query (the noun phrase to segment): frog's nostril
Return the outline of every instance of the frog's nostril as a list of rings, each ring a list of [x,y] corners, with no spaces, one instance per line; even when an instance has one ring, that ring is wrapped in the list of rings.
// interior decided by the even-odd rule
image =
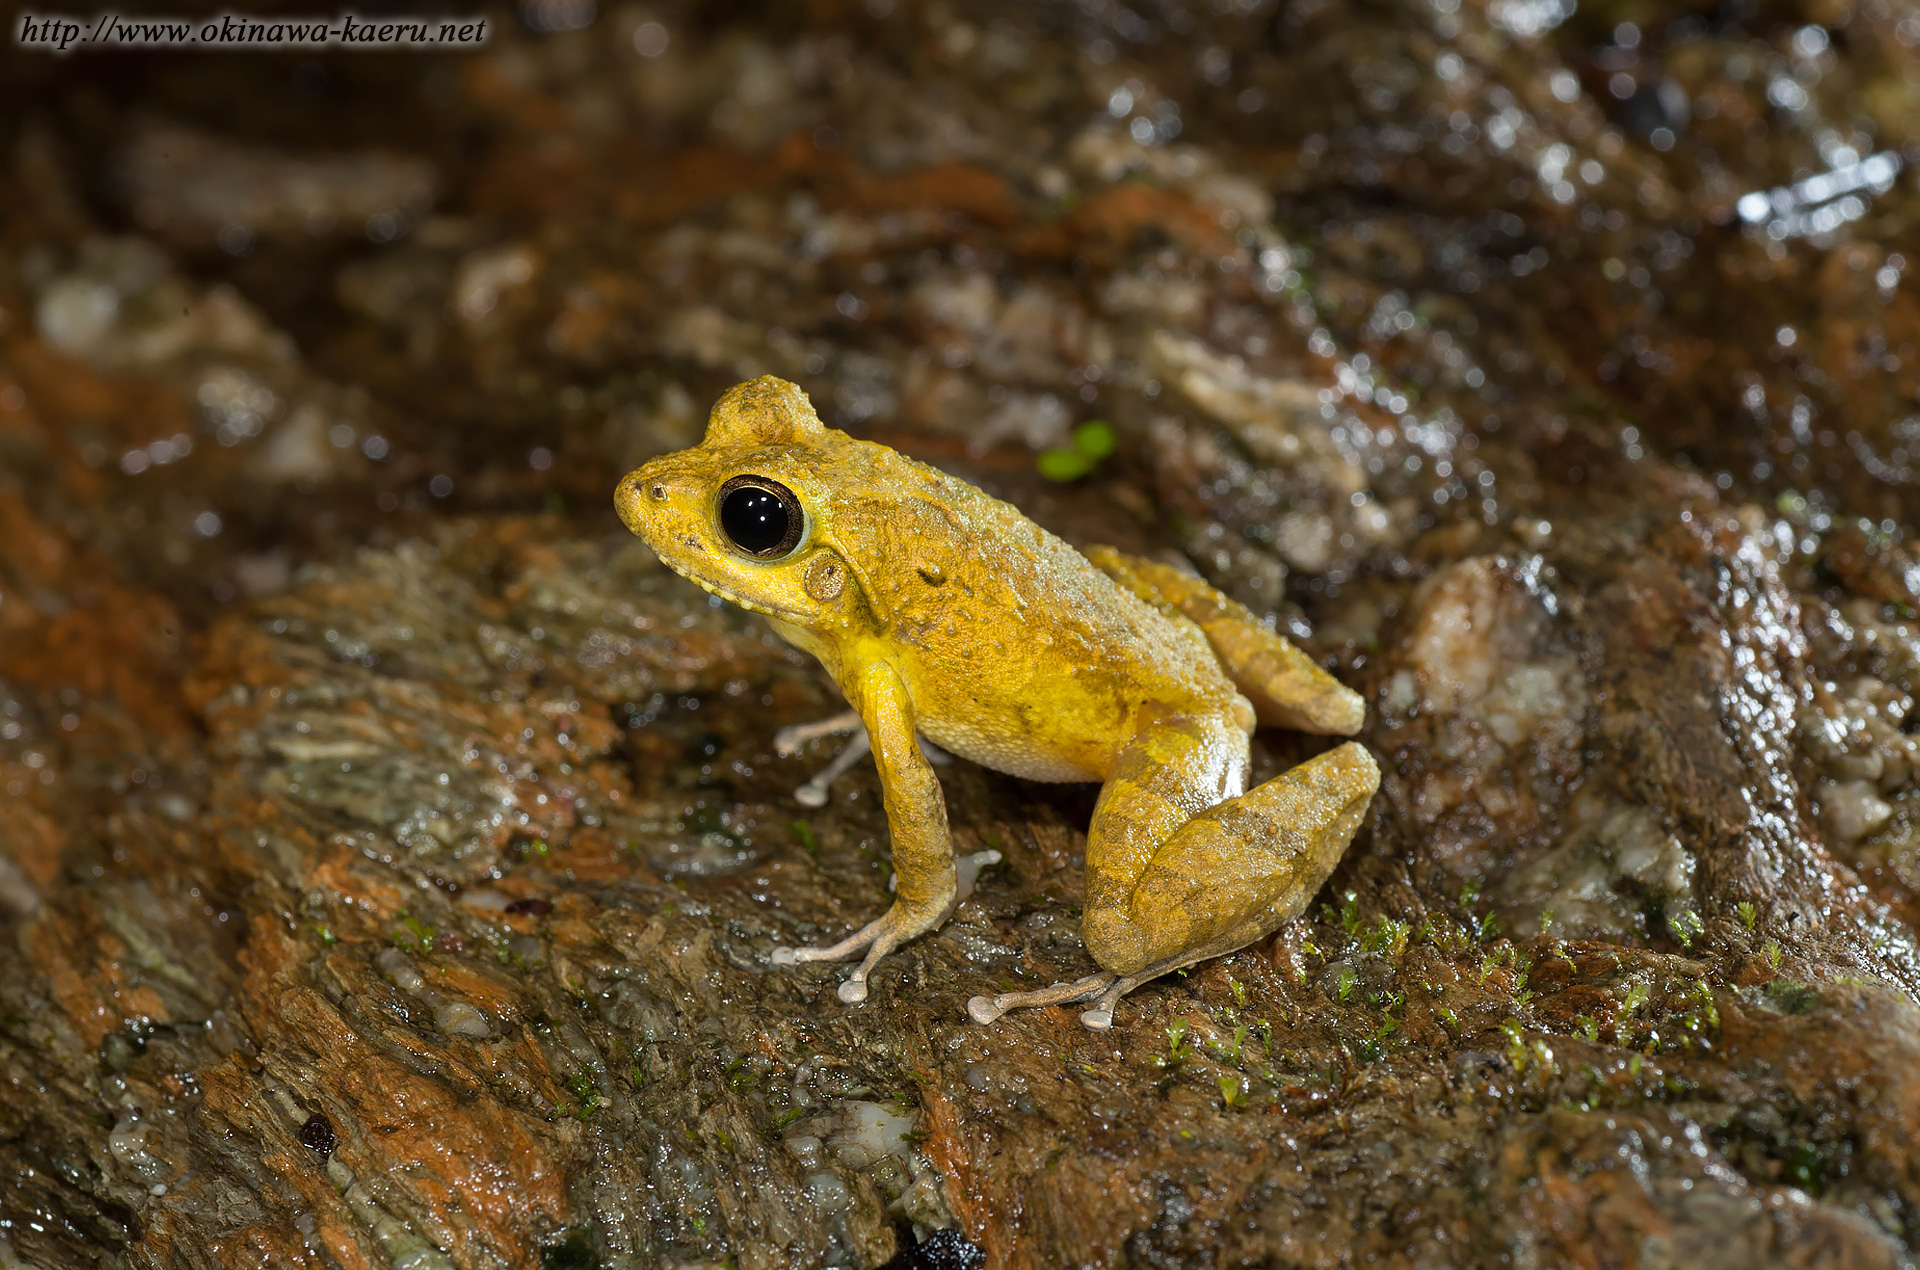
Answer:
[[[668,498],[666,487],[658,482],[650,486],[650,494],[655,500],[664,501]]]

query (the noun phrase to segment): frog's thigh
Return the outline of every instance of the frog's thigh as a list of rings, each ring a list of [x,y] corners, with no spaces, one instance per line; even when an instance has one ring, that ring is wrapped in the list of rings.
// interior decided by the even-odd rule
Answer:
[[[1379,780],[1378,766],[1364,748],[1351,742],[1301,765],[1247,793],[1224,798],[1204,796],[1218,785],[1219,755],[1238,729],[1205,720],[1173,718],[1134,741],[1104,790],[1088,836],[1088,892],[1083,929],[1089,951],[1102,966],[1124,975],[1206,948],[1236,947],[1259,938],[1302,910],[1332,870],[1356,831]],[[1245,768],[1246,736],[1238,734],[1239,771]],[[1197,798],[1202,805],[1182,816]]]
[[[1350,735],[1360,730],[1365,718],[1365,699],[1329,675],[1305,652],[1202,579],[1162,563],[1128,555],[1110,547],[1089,547],[1088,558],[1124,588],[1164,611],[1172,610],[1198,625],[1237,688],[1251,701],[1261,724],[1321,734]]]

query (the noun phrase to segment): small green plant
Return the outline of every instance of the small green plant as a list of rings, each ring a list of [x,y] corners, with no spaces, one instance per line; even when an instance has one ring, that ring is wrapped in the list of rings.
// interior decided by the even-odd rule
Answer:
[[[395,929],[392,934],[393,942],[403,949],[424,953],[430,952],[437,933],[435,928],[425,924],[403,910],[403,926]]]
[[[1075,427],[1070,446],[1049,449],[1039,454],[1036,464],[1038,472],[1049,481],[1064,482],[1076,480],[1088,475],[1117,449],[1117,437],[1113,426],[1105,420],[1090,420]]]
[[[606,1100],[599,1094],[589,1073],[581,1072],[566,1081],[566,1087],[573,1096],[574,1102],[572,1107],[562,1107],[558,1109],[564,1114],[569,1114],[583,1121],[590,1118],[606,1104]]]
[[[1595,1017],[1588,1015],[1577,1016],[1578,1033],[1588,1041],[1598,1043],[1598,1023]]]
[[[1688,1025],[1693,1031],[1702,1028],[1718,1031],[1721,1022],[1713,992],[1706,979],[1697,981],[1690,995],[1696,1003],[1694,1010],[1690,1012],[1690,1019]]]
[[[1539,916],[1539,932],[1542,937],[1547,937],[1550,933],[1555,921],[1555,916],[1551,908],[1542,910]]]
[[[1690,948],[1693,939],[1704,932],[1704,925],[1697,912],[1691,909],[1682,909],[1667,917],[1667,925],[1669,930],[1684,949]]]
[[[808,822],[803,819],[796,819],[791,822],[789,827],[794,837],[810,856],[819,856],[820,844],[817,836]]]
[[[1636,981],[1631,984],[1623,1001],[1623,1007],[1615,1028],[1615,1044],[1626,1045],[1632,1033],[1632,1015],[1651,998],[1651,988],[1644,982]]]
[[[1527,1065],[1528,1049],[1524,1033],[1517,1020],[1509,1019],[1501,1024],[1499,1030],[1507,1036],[1507,1057],[1510,1064],[1517,1071],[1524,1071]]]
[[[1782,957],[1782,947],[1776,939],[1769,939],[1763,949],[1764,954],[1771,969],[1778,972]]]
[[[1230,1109],[1234,1108],[1245,1098],[1245,1088],[1237,1073],[1221,1073],[1218,1078],[1219,1089],[1225,1105]]]
[[[1189,1021],[1183,1017],[1175,1019],[1166,1029],[1168,1038],[1168,1065],[1174,1065],[1184,1060],[1190,1050],[1186,1043],[1190,1027]]]
[[[1755,929],[1757,918],[1757,912],[1754,905],[1749,901],[1741,901],[1736,906],[1736,910],[1746,929],[1750,932]]]
[[[1334,984],[1338,1000],[1343,1003],[1347,1001],[1357,981],[1357,975],[1351,967],[1343,964],[1337,967],[1334,972]]]
[[[1362,939],[1362,950],[1370,953],[1396,955],[1404,952],[1409,939],[1410,927],[1406,922],[1383,915],[1377,919],[1375,927]]]

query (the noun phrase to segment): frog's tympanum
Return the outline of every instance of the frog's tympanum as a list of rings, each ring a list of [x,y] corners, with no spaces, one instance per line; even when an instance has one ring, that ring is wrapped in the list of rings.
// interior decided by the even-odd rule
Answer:
[[[968,1010],[982,1024],[1015,1007],[1091,1001],[1082,1022],[1105,1029],[1121,996],[1155,977],[1258,941],[1305,908],[1352,838],[1379,780],[1377,764],[1360,744],[1348,742],[1249,791],[1244,788],[1254,724],[1349,736],[1363,724],[1364,701],[1238,605],[1186,571],[1100,547],[1081,554],[1001,500],[889,449],[825,427],[798,386],[766,376],[734,387],[715,406],[702,444],[652,460],[619,484],[619,514],[669,566],[712,593],[765,616],[784,639],[818,657],[860,719],[878,768],[891,833],[897,897],[885,914],[835,946],[774,950],[776,964],[865,958],[838,992],[845,1002],[865,1000],[869,973],[890,950],[939,926],[965,897],[974,861],[955,859],[941,787],[918,737],[966,759],[1030,780],[1101,782],[1086,846],[1083,938],[1101,973],[1043,990],[973,998]]]

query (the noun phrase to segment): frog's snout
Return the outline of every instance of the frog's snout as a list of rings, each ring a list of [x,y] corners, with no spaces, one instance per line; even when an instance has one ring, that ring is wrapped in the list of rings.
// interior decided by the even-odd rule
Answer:
[[[619,483],[615,492],[616,509],[623,522],[635,534],[646,538],[648,525],[658,519],[658,513],[670,497],[669,484],[655,464],[649,464],[627,474]]]
[[[614,498],[617,513],[630,531],[638,534],[641,527],[637,516],[641,485],[639,471],[627,473],[617,485]]]

